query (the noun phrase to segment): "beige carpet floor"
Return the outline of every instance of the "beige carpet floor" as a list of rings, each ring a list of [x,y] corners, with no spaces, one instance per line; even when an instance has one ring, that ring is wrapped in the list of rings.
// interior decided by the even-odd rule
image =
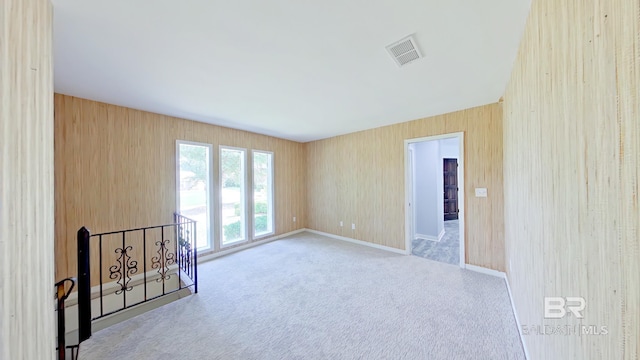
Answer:
[[[200,292],[95,333],[81,346],[80,359],[414,359],[525,359],[503,279],[460,269],[456,266],[409,256],[404,256],[307,233],[303,233],[201,264],[199,268]]]

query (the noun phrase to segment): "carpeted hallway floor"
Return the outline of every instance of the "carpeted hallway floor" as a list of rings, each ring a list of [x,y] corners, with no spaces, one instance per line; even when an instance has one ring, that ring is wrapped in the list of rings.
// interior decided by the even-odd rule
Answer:
[[[516,325],[503,279],[460,269],[455,266],[387,252],[306,233],[296,235],[199,265],[200,292],[98,332],[81,346],[80,359],[334,359],[524,359]]]

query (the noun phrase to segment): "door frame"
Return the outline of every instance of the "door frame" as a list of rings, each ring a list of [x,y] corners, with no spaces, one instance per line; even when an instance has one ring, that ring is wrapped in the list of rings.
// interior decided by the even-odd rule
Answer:
[[[413,233],[412,229],[414,220],[412,217],[414,212],[413,199],[413,171],[410,159],[410,155],[409,145],[414,143],[455,138],[459,140],[459,147],[458,170],[457,174],[459,191],[458,190],[459,228],[459,239],[460,261],[459,265],[462,269],[466,267],[465,254],[465,207],[464,160],[464,132],[451,133],[438,135],[404,140],[405,183],[405,253],[411,256],[412,248],[412,241]]]
[[[411,239],[415,238],[416,234],[415,217],[416,219],[415,204],[415,185],[413,180],[413,176],[409,176],[407,179],[408,183],[407,185],[411,190],[410,204],[414,204],[414,206],[410,206],[411,216],[409,216],[409,223],[408,228],[410,232],[409,236]],[[408,166],[412,169],[415,163],[414,155],[414,151],[408,146],[408,159],[409,163]]]

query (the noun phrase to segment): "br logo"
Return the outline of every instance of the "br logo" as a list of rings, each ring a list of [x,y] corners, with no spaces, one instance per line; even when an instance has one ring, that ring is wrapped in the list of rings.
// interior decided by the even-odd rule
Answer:
[[[544,297],[544,317],[547,319],[559,319],[565,317],[568,312],[572,314],[579,319],[583,318],[582,312],[586,306],[586,302],[584,298],[580,297]]]

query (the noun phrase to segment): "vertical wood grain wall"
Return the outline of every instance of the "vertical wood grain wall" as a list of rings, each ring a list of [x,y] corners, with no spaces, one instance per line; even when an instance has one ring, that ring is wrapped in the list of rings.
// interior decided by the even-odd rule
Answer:
[[[448,114],[374,129],[307,143],[308,228],[400,249],[405,249],[405,217],[404,140],[455,132],[464,132],[466,249],[466,261],[471,264],[504,271],[502,156],[502,109],[498,103]],[[474,198],[475,187],[488,187],[489,198]],[[356,223],[356,230],[351,230],[351,223]],[[344,221],[344,227],[339,226],[340,221]]]
[[[640,332],[640,237],[639,181],[640,147],[640,4],[634,0],[534,0],[523,40],[504,102],[504,161],[506,256],[508,274],[518,314],[523,325],[573,326],[580,323],[608,327],[608,335],[529,335],[524,337],[532,359],[638,359]],[[544,319],[544,296],[580,296],[586,299],[584,318]]]
[[[176,206],[176,140],[185,140],[213,144],[216,153],[221,145],[274,152],[275,230],[277,235],[306,227],[305,157],[303,144],[262,135],[125,108],[78,98],[55,94],[55,152],[56,226],[56,277],[60,278],[76,273],[76,256],[75,233],[82,226],[87,226],[93,233],[171,223]],[[218,179],[219,164],[214,164],[214,179]],[[216,229],[220,227],[216,215]],[[295,215],[298,221],[291,221]]]
[[[55,335],[53,302],[54,286],[54,252],[53,112],[52,37],[52,7],[49,0],[3,0],[0,5],[0,359],[53,359],[55,352]]]

